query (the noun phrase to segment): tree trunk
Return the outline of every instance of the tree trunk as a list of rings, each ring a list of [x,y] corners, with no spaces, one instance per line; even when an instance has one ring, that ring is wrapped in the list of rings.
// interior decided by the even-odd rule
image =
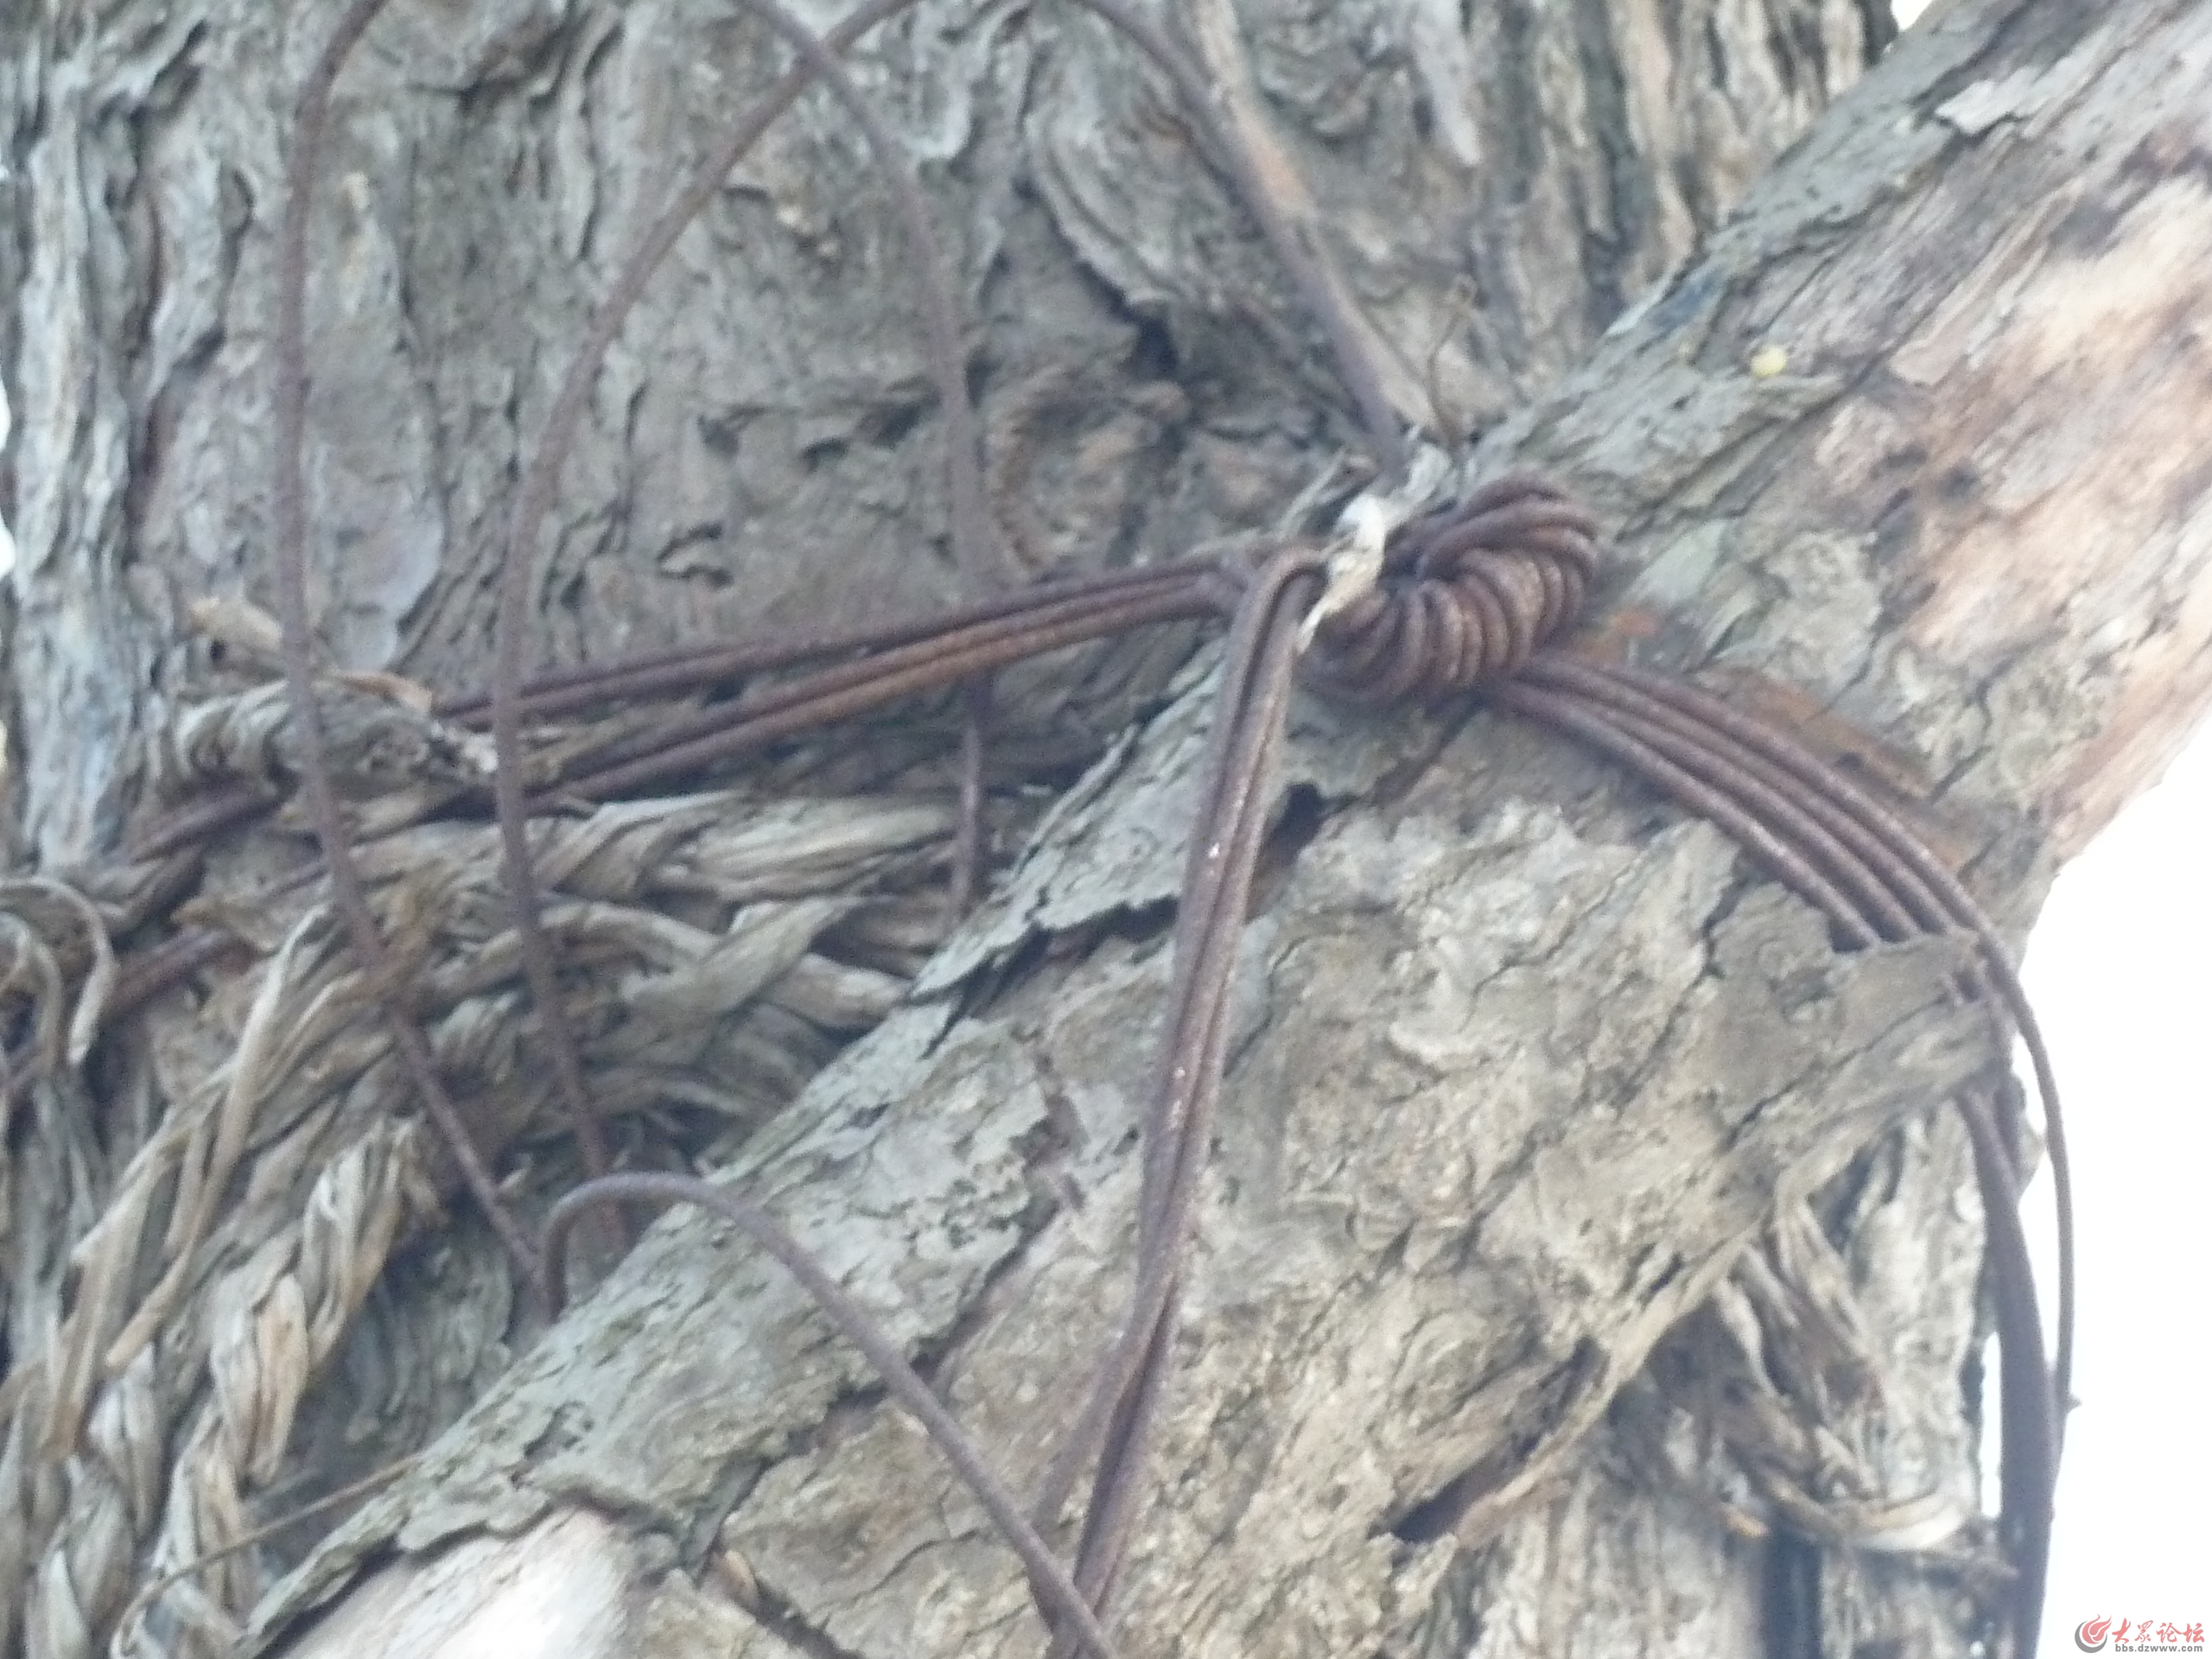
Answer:
[[[1976,1470],[1980,1217],[1961,1135],[1939,1109],[2003,1065],[1982,1012],[1954,1006],[1951,941],[1843,954],[1716,832],[1662,805],[1561,741],[1493,712],[1295,713],[1262,906],[1247,929],[1231,1065],[1140,1540],[1116,1631],[1124,1654],[1802,1654],[1976,1651],[1999,1599]],[[1193,6],[1188,23],[1233,112],[1294,164],[1402,416],[1472,451],[1472,474],[1538,464],[1573,483],[1615,531],[1591,646],[1719,683],[1858,768],[1936,845],[2017,937],[2056,860],[2147,783],[2212,682],[2212,478],[2192,452],[2208,367],[2190,283],[2212,249],[2212,22],[2200,7],[1980,0],[1938,12],[1815,128],[1733,218],[1719,216],[1879,45],[1858,5],[1784,2]],[[591,1299],[533,1337],[467,1219],[405,1200],[347,1261],[369,1270],[316,1289],[309,1228],[253,1230],[296,1170],[334,1153],[272,1130],[236,1166],[220,1225],[175,1269],[192,1287],[158,1341],[120,1354],[166,1265],[149,1234],[94,1295],[111,1218],[180,1119],[186,1083],[235,1076],[236,975],[164,999],[145,1038],[118,1033],[14,1128],[1,1560],[10,1652],[221,1651],[224,1612],[260,1588],[240,1558],[124,1618],[134,1592],[474,1402],[422,1461],[327,1537],[280,1537],[266,1565],[301,1561],[251,1616],[296,1654],[1036,1654],[1043,1638],[1014,1557],[872,1375],[779,1272],[717,1224],[660,1223]],[[265,582],[272,231],[288,111],[333,20],[247,4],[130,5],[10,23],[9,830],[20,863],[56,872],[106,855],[159,782],[181,707],[214,667],[193,601]],[[1016,679],[994,737],[1007,794],[1116,743],[1055,805],[985,907],[918,973],[911,997],[741,1142],[721,1143],[741,1181],[885,1323],[1018,1494],[1034,1488],[1121,1313],[1132,1255],[1137,1105],[1166,986],[1165,907],[1175,895],[1208,697],[1183,640],[1084,654]],[[595,296],[684,169],[783,60],[744,16],[700,6],[403,1],[373,29],[342,84],[313,238],[314,571],[334,659],[441,687],[479,682],[511,486]],[[919,164],[965,300],[1003,551],[1023,573],[1165,557],[1276,521],[1353,429],[1281,281],[1139,60],[1087,15],[927,1],[855,55]],[[547,660],[941,605],[957,593],[910,257],[864,153],[826,100],[804,102],[741,168],[651,290],[600,382],[542,563],[536,649]],[[766,780],[822,797],[938,782],[944,732],[927,720],[778,758]],[[202,880],[285,866],[269,837],[213,859]],[[727,1047],[694,1058],[709,1082],[739,1089]]]

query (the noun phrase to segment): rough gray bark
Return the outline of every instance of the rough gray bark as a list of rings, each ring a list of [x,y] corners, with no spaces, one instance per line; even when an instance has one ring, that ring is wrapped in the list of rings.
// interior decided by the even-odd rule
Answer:
[[[1829,1649],[1961,1652],[1979,1636],[1968,1369],[1980,1221],[1935,1102],[1993,1063],[1990,1032],[1942,995],[1947,945],[1843,957],[1714,835],[1656,810],[1601,767],[1491,716],[1357,721],[1303,709],[1285,785],[1304,792],[1246,950],[1240,1033],[1126,1651],[1757,1653],[1763,1552],[1731,1537],[1720,1502],[1758,1510],[1730,1455],[1729,1342],[1878,1376],[1833,1405]],[[2202,702],[2207,487],[2188,448],[2202,348],[2187,329],[2186,277],[2212,238],[2198,156],[2208,23],[2187,7],[1961,6],[1885,69],[1562,390],[1550,390],[1619,302],[1686,251],[1861,50],[1857,11],[1758,7],[1241,11],[1253,74],[1330,227],[1330,248],[1440,428],[1558,468],[1623,529],[1602,638],[1674,665],[1730,670],[1911,799],[2016,926],[2062,855],[2154,770]],[[279,1632],[395,1547],[296,1652],[437,1650],[467,1615],[513,1632],[519,1587],[553,1652],[1030,1653],[1039,1646],[1019,1576],[869,1379],[774,1272],[714,1228],[664,1224],[441,1444],[265,1604]],[[264,472],[255,421],[277,149],[270,113],[321,30],[240,10],[132,32],[41,27],[16,71],[16,224],[31,227],[10,385],[22,543],[10,637],[20,844],[49,861],[110,838],[190,658],[178,618],[195,589],[258,581]],[[1134,1121],[1203,683],[1160,712],[1141,694],[1173,669],[1124,658],[1116,673],[1040,679],[1019,705],[1047,753],[1140,709],[1141,730],[1057,808],[1003,894],[864,1043],[747,1147],[740,1169],[917,1352],[1017,1491],[1032,1484],[1126,1280]],[[482,658],[487,550],[563,341],[657,199],[668,156],[757,83],[751,32],[642,5],[618,17],[517,5],[483,26],[409,22],[404,0],[348,82],[350,149],[325,192],[315,441],[327,634],[342,659],[466,680]],[[1331,461],[1341,416],[1299,325],[1157,94],[1088,24],[926,7],[878,68],[988,320],[977,346],[1008,543],[1033,563],[1179,551],[1201,536],[1267,522]],[[816,111],[717,209],[603,385],[541,587],[549,654],[944,596],[950,570],[899,253],[858,158]],[[700,114],[675,105],[685,74],[720,75]]]
[[[200,593],[265,594],[271,243],[291,93],[334,21],[327,8],[213,3],[73,10],[10,25],[9,289],[17,621],[10,657],[17,834],[48,864],[109,847],[139,782],[132,741],[188,682],[182,604]],[[771,36],[729,4],[493,0],[466,6],[395,3],[346,74],[314,234],[313,549],[327,639],[342,664],[477,684],[488,657],[487,577],[512,483],[592,301],[685,170],[785,61]],[[931,0],[861,48],[858,71],[918,161],[971,307],[1010,548],[1027,564],[1160,557],[1228,527],[1271,524],[1343,428],[1325,369],[1260,245],[1190,148],[1156,79],[1086,16]],[[1455,436],[1495,419],[1577,358],[1619,305],[1660,274],[1861,64],[1859,15],[1847,2],[1458,9],[1376,3],[1253,8],[1243,18],[1252,77],[1339,235],[1334,248],[1408,385]],[[819,96],[780,123],[653,286],[601,385],[537,582],[540,657],[552,661],[948,599],[941,464],[906,251],[858,140]]]

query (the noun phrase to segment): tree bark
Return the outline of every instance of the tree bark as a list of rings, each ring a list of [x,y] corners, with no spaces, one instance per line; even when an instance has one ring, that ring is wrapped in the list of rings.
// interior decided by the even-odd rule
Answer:
[[[1149,1502],[1116,1626],[1125,1654],[1969,1652],[1993,1621],[1975,1484],[1980,1218],[1947,1097],[2003,1063],[1992,1022],[1949,1001],[1950,941],[1847,954],[1729,847],[1554,738],[1481,710],[1373,719],[1299,706],[1262,908],[1245,935],[1230,1071]],[[2186,4],[1955,4],[1880,64],[1724,225],[1718,213],[1867,50],[1855,7],[1242,8],[1252,102],[1294,162],[1407,415],[1473,447],[1472,473],[1534,462],[1573,482],[1618,531],[1592,648],[1714,678],[1888,790],[2017,936],[2054,866],[2157,772],[2212,680],[2212,480],[2190,442],[2209,367],[2189,298],[2209,246],[2212,21]],[[256,1611],[255,1637],[295,1655],[459,1652],[475,1631],[543,1653],[1033,1654],[1042,1640],[1014,1559],[854,1355],[772,1266],[714,1224],[676,1217],[505,1372],[421,1464],[325,1541]],[[143,747],[198,665],[185,600],[260,582],[262,346],[282,111],[327,20],[206,6],[17,26],[13,372],[12,822],[22,856],[51,867],[102,849],[144,785]],[[738,1152],[733,1168],[893,1332],[1017,1492],[1033,1490],[1126,1294],[1140,1102],[1208,692],[1172,652],[1039,673],[1013,700],[1023,755],[1066,765],[1133,717],[899,1008]],[[502,493],[589,299],[676,170],[767,72],[756,33],[674,9],[513,4],[433,24],[401,0],[356,67],[320,212],[314,419],[324,633],[340,660],[461,684],[479,671]],[[865,61],[919,156],[973,304],[1001,533],[1020,563],[1143,560],[1276,518],[1348,429],[1292,307],[1128,54],[1084,20],[929,6]],[[894,231],[834,118],[810,104],[681,251],[605,377],[537,585],[552,658],[949,598],[931,418]],[[1818,1374],[1817,1515],[1777,1513],[1723,1396],[1803,1362]],[[89,1653],[122,1598],[47,1540],[22,1650]],[[10,1362],[34,1352],[53,1287],[10,1302]]]
[[[192,682],[184,604],[199,594],[267,595],[269,323],[283,143],[296,90],[335,20],[328,9],[205,2],[13,22],[10,383],[16,417],[8,518],[19,545],[10,667],[16,835],[48,866],[110,849],[145,779],[137,734]],[[783,67],[781,45],[739,7],[519,0],[431,8],[394,3],[344,74],[312,232],[311,563],[335,660],[451,687],[482,684],[488,657],[488,584],[512,488],[593,302],[677,182]],[[1086,14],[927,0],[861,48],[861,73],[918,162],[970,310],[1007,552],[1024,568],[1158,559],[1229,530],[1270,524],[1348,427],[1306,323],[1141,59]],[[1470,10],[1376,2],[1346,9],[1257,8],[1243,22],[1244,68],[1341,236],[1336,256],[1368,309],[1398,392],[1454,437],[1491,423],[1577,359],[1625,299],[1646,288],[1861,65],[1862,25],[1847,0]],[[910,254],[842,111],[817,93],[780,121],[653,283],[600,384],[533,585],[545,662],[938,605],[957,594]],[[1125,702],[1076,701],[1109,734]],[[1046,726],[1055,699],[1008,701]]]

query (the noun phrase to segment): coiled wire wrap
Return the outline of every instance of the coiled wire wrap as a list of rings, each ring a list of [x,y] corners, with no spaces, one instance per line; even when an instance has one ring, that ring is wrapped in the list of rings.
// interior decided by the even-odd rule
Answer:
[[[1538,647],[1563,633],[1577,615],[1597,569],[1597,524],[1589,513],[1556,486],[1531,474],[1514,474],[1483,484],[1460,502],[1414,520],[1390,538],[1377,583],[1323,620],[1303,660],[1300,679],[1321,695],[1362,708],[1440,700],[1521,670]]]
[[[564,788],[594,797],[684,775],[808,730],[1042,653],[1169,620],[1230,619],[1230,638],[1178,926],[1169,1034],[1145,1127],[1147,1179],[1131,1307],[1026,1522],[953,1420],[930,1403],[864,1313],[824,1285],[803,1249],[779,1231],[770,1245],[919,1416],[1021,1558],[1058,1651],[1107,1656],[1112,1599],[1140,1511],[1154,1429],[1167,1389],[1182,1262],[1196,1220],[1195,1185],[1225,1063],[1223,1009],[1271,797],[1267,786],[1294,674],[1322,696],[1359,707],[1442,702],[1471,691],[1597,748],[1732,836],[1857,945],[1957,927],[1980,941],[1984,961],[1963,990],[1995,992],[2028,1040],[2061,1173],[2063,1145],[2047,1057],[1996,931],[1953,874],[1856,785],[1779,734],[1683,683],[1550,648],[1573,621],[1597,575],[1597,526],[1589,513],[1548,480],[1519,474],[1492,480],[1374,543],[1342,544],[1373,562],[1366,587],[1336,556],[1316,541],[1256,545],[1240,554],[1054,582],[844,637],[725,645],[568,674],[521,693],[577,704],[652,690],[682,692],[779,666],[818,665],[572,758]],[[1993,1232],[2005,1360],[2005,1535],[2019,1586],[2015,1625],[2031,1631],[2039,1604],[2070,1340],[2070,1225],[2062,1217],[2059,1363],[2045,1368],[2018,1224],[2004,1201],[2020,1184],[1985,1109],[1964,1100],[1989,1206],[2011,1224]],[[560,1205],[547,1254],[584,1208],[645,1196],[631,1176],[587,1182]],[[1092,1485],[1070,1567],[1052,1556],[1066,1502],[1087,1467]],[[744,1200],[700,1184],[658,1177],[657,1198],[689,1198],[723,1211]]]

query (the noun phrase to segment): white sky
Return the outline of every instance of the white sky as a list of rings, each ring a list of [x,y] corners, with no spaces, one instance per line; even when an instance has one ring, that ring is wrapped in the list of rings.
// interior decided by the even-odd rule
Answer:
[[[2069,1651],[2074,1626],[2091,1617],[2212,1624],[2212,1529],[2204,1517],[2212,1484],[2212,1337],[2205,1319],[2212,1241],[2212,1092],[2207,1086],[2206,1036],[2212,1032],[2212,724],[2204,725],[2160,785],[2138,798],[2059,876],[2029,942],[2022,976],[2053,1052],[2072,1153],[2080,1256],[2075,1396],[2058,1493],[2054,1556],[2043,1643],[2044,1652]],[[2047,1177],[2031,1188],[2026,1210],[2047,1303],[2054,1255]]]

